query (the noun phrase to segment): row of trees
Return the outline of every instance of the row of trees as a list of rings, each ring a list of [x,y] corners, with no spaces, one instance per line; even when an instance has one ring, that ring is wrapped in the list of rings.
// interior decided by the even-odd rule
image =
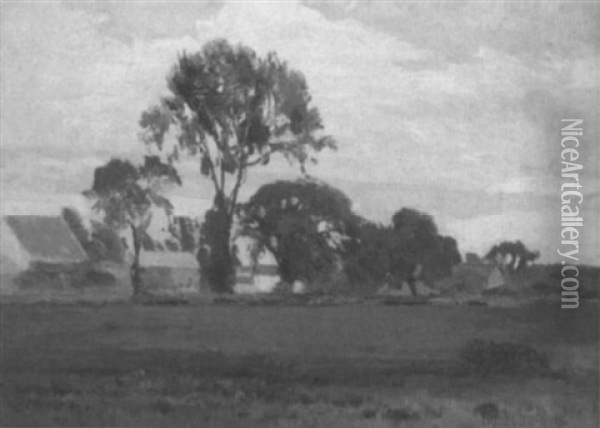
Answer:
[[[140,241],[151,220],[152,208],[156,207],[170,214],[172,207],[163,192],[165,186],[182,184],[175,167],[182,154],[197,158],[200,176],[211,181],[214,189],[213,208],[206,214],[202,230],[202,244],[198,254],[204,275],[216,292],[231,292],[234,279],[232,244],[232,230],[252,239],[254,256],[268,250],[275,256],[283,280],[290,283],[298,280],[313,282],[334,272],[344,271],[350,282],[372,283],[408,281],[412,287],[416,276],[432,279],[449,274],[451,266],[461,261],[455,239],[440,235],[432,217],[406,207],[395,214],[388,225],[375,224],[355,214],[349,197],[325,183],[306,177],[297,181],[281,181],[264,185],[247,203],[239,203],[239,193],[251,169],[267,165],[275,155],[281,155],[306,174],[306,163],[316,163],[316,154],[325,149],[337,149],[334,139],[323,132],[323,123],[317,108],[313,106],[307,83],[302,73],[292,69],[273,52],[261,57],[250,48],[240,45],[233,46],[223,39],[206,43],[198,54],[181,54],[166,80],[170,94],[142,113],[140,138],[147,147],[161,155],[146,157],[142,165],[137,166],[128,161],[113,159],[95,171],[93,186],[86,194],[95,200],[95,208],[104,214],[104,222],[116,230],[130,229],[134,249],[134,260],[131,271],[135,292],[140,290],[139,259]]]

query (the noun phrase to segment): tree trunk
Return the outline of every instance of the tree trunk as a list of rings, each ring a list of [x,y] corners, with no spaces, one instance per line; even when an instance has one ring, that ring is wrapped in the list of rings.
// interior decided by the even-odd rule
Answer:
[[[131,266],[130,272],[130,276],[133,289],[133,294],[135,298],[141,294],[142,284],[140,268],[140,262],[141,240],[138,234],[137,230],[133,224],[131,224],[132,235],[134,252],[134,257],[133,262]]]
[[[229,213],[227,199],[222,195],[217,195],[214,202],[214,209],[217,211],[213,222],[211,222],[210,227],[215,229],[211,230],[212,242],[209,243],[210,251],[208,273],[208,280],[213,290],[218,293],[229,293],[233,292],[234,279],[235,275],[230,245],[232,220],[231,216]]]

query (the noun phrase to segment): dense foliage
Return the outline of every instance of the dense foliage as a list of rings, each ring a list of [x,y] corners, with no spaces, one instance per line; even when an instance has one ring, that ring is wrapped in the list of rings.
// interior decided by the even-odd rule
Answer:
[[[273,254],[278,264],[282,280],[288,283],[298,280],[309,283],[325,276],[341,266],[341,256],[345,249],[345,244],[355,234],[354,219],[350,199],[340,191],[322,182],[310,179],[303,179],[295,181],[279,181],[262,186],[240,210],[240,219],[241,233],[252,238],[255,245],[254,254],[257,255],[266,250]]]
[[[529,264],[539,258],[540,254],[538,251],[530,251],[521,241],[517,240],[518,241],[505,241],[497,245],[494,245],[484,257],[488,260],[494,261],[499,258],[506,268],[509,273],[515,273],[521,270]]]
[[[210,265],[220,272],[211,275],[213,289],[220,292],[230,291],[232,274],[231,233],[240,190],[251,167],[268,164],[274,155],[281,154],[291,162],[297,162],[303,172],[307,162],[316,162],[315,154],[325,148],[336,148],[333,139],[319,133],[324,128],[318,110],[311,105],[311,98],[305,78],[301,73],[292,69],[273,52],[261,58],[250,48],[240,45],[234,46],[223,40],[216,40],[206,44],[201,51],[194,54],[182,53],[167,80],[171,94],[144,112],[140,118],[141,136],[144,142],[167,153],[169,161],[177,160],[181,151],[198,157],[201,175],[210,179],[214,187],[214,203],[212,215],[221,216],[223,221],[210,220],[214,227],[221,228],[214,235],[215,240],[208,240]],[[172,126],[177,130],[177,143],[169,148],[165,137]]]

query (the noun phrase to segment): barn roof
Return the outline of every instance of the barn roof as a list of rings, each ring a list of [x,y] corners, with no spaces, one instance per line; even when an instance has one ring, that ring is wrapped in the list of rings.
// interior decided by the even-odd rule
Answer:
[[[68,226],[61,217],[49,216],[34,216],[21,215],[17,216],[8,216],[4,217],[7,225],[9,226],[22,247],[31,257],[33,261],[51,263],[78,263],[86,260],[86,254]]]

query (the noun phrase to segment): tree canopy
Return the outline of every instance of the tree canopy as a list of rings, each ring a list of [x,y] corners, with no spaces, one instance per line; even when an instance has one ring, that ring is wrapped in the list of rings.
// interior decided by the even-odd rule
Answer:
[[[198,157],[200,173],[212,181],[215,193],[214,210],[223,220],[216,242],[207,242],[214,267],[222,263],[223,275],[216,275],[220,283],[214,286],[219,291],[228,291],[226,271],[231,271],[231,228],[240,190],[250,167],[268,164],[274,155],[279,154],[299,165],[303,172],[307,162],[316,162],[316,154],[326,148],[336,148],[332,137],[322,134],[323,124],[318,110],[311,105],[311,98],[306,80],[300,72],[292,69],[273,52],[260,58],[252,48],[241,45],[232,45],[224,40],[213,40],[195,54],[182,53],[167,79],[170,95],[161,99],[160,103],[143,112],[140,119],[141,137],[144,142],[166,152],[169,163],[178,160],[181,151]],[[172,127],[176,128],[177,143],[167,150],[166,135]]]
[[[279,181],[262,186],[240,210],[240,218],[241,234],[252,238],[255,245],[255,255],[266,249],[273,254],[279,266],[282,279],[289,283],[299,280],[311,282],[335,268],[337,260],[341,262],[340,254],[344,251],[345,242],[355,233],[354,216],[350,199],[340,191],[322,182],[310,179],[302,179],[295,181]]]
[[[391,225],[376,224],[364,219],[358,220],[356,238],[346,256],[346,268],[348,279],[355,284],[360,283],[369,287],[378,287],[384,282],[391,282],[396,288],[406,281],[415,294],[415,282],[418,277],[428,282],[451,275],[451,267],[461,261],[456,241],[450,237],[440,235],[433,219],[430,215],[411,208],[402,208],[392,216]]]
[[[497,259],[500,256],[502,262],[511,274],[519,271],[532,262],[539,258],[540,254],[538,251],[531,251],[519,240],[516,241],[504,241],[499,244],[493,246],[486,255],[485,259],[493,261]]]

